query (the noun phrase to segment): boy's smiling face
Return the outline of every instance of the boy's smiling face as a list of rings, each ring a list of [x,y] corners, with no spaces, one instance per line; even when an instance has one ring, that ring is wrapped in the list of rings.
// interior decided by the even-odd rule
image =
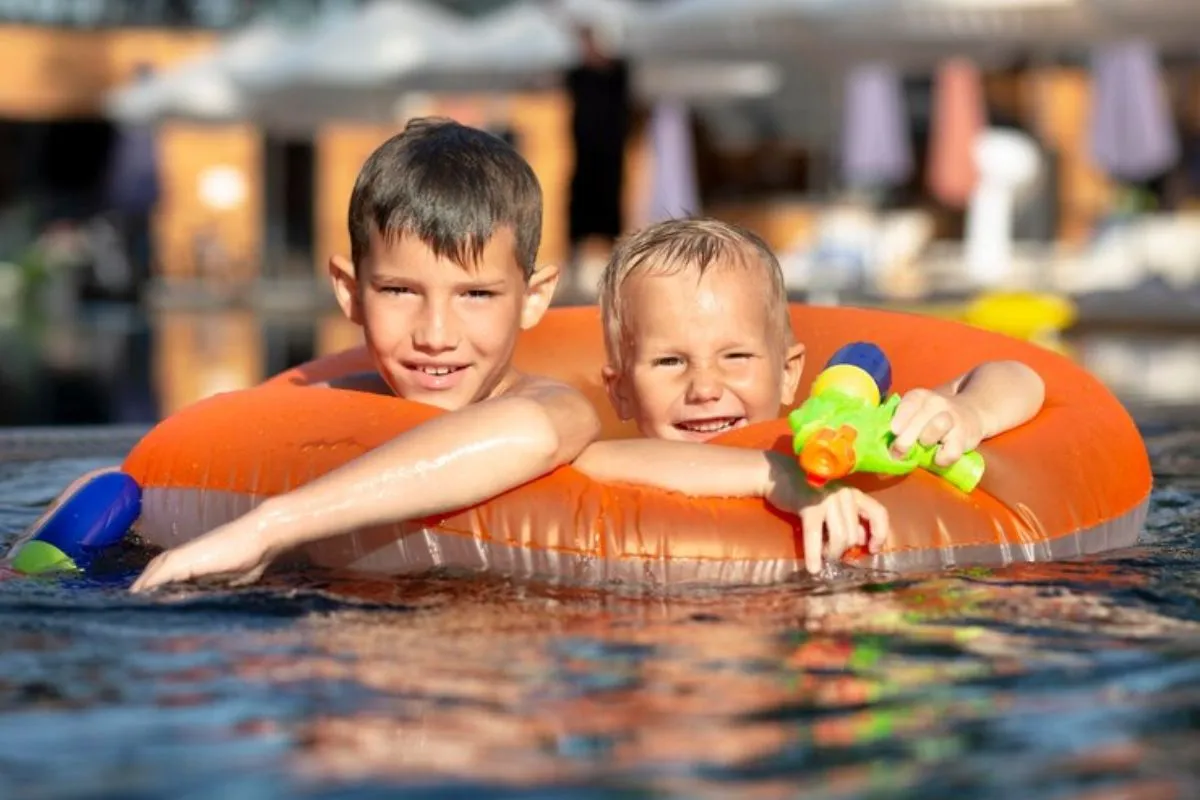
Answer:
[[[623,419],[632,419],[646,437],[701,442],[736,428],[777,418],[781,405],[792,401],[803,366],[803,346],[789,345],[772,308],[770,284],[762,269],[754,265],[716,263],[702,274],[694,267],[665,273],[650,271],[631,275],[621,288],[626,324],[624,357],[619,368],[608,366],[604,375],[611,399]]]
[[[558,275],[552,266],[537,270],[527,282],[516,258],[513,232],[505,226],[492,234],[478,261],[469,270],[437,254],[419,238],[406,234],[386,239],[373,230],[367,258],[355,269],[348,261],[336,257],[330,265],[335,291],[345,314],[364,328],[365,341],[380,375],[397,396],[452,411],[503,392],[515,377],[510,363],[520,331],[534,326],[548,307]]]

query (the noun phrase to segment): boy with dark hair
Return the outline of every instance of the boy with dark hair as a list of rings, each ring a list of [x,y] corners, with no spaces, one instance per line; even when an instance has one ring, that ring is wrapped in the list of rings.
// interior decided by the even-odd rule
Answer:
[[[389,443],[288,494],[266,500],[247,515],[157,557],[134,584],[134,592],[200,576],[224,576],[242,584],[256,580],[277,555],[298,545],[363,528],[468,507],[522,484],[573,460],[599,433],[599,419],[585,396],[565,384],[516,372],[511,363],[519,332],[536,324],[547,309],[558,278],[557,267],[535,265],[542,223],[542,189],[527,162],[500,138],[447,120],[416,120],[377,149],[362,167],[350,200],[351,260],[335,255],[328,268],[342,312],[361,327],[378,374],[362,385],[450,411],[413,429]]]

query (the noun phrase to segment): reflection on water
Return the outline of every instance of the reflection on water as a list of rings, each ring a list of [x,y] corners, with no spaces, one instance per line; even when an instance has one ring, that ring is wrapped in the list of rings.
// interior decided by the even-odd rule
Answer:
[[[257,316],[251,311],[161,312],[148,319],[126,308],[92,308],[71,323],[38,329],[0,328],[0,425],[151,423],[197,400],[222,391],[251,386],[284,369],[361,343],[361,331],[337,313],[324,315],[315,321],[307,316]],[[1194,405],[1200,402],[1200,332],[1192,335],[1164,336],[1092,333],[1069,340],[1066,352],[1100,377],[1125,400],[1142,405]]]
[[[0,425],[55,424],[71,425],[142,422],[155,419],[159,413],[150,368],[152,345],[151,328],[131,321],[127,314],[99,312],[70,322],[35,328],[12,327],[0,328]]]
[[[758,797],[1185,798],[1198,792],[1195,723],[1200,710],[1200,583],[1195,582],[1200,493],[1167,486],[1156,496],[1147,545],[1104,560],[962,572],[898,581],[699,593],[671,600],[477,580],[357,581],[335,577],[273,576],[261,587],[236,592],[185,590],[160,603],[122,594],[123,572],[87,585],[13,580],[0,582],[0,763],[0,794],[36,786],[38,797],[74,797],[101,787],[112,797],[393,797],[398,786],[431,796],[571,797],[613,796]],[[13,531],[27,514],[14,510],[34,484],[0,473],[0,498],[11,504],[0,518]],[[58,462],[56,471],[73,474],[86,464]]]
[[[306,775],[343,780],[365,776],[448,780],[466,774],[502,782],[592,781],[605,774],[636,776],[685,796],[736,791],[739,796],[792,796],[805,789],[835,796],[938,787],[976,792],[998,782],[986,763],[969,766],[962,759],[981,754],[994,770],[1004,758],[1028,758],[1025,777],[1009,776],[1018,786],[1039,772],[1052,781],[1059,770],[1134,772],[1121,729],[1127,716],[1148,713],[1136,690],[1122,700],[1117,683],[1133,688],[1155,660],[1142,650],[1190,640],[1178,656],[1195,655],[1200,627],[1074,589],[1045,591],[1059,581],[1080,582],[1093,590],[1130,581],[1101,565],[993,573],[818,594],[804,588],[737,593],[666,603],[518,592],[510,587],[405,586],[404,613],[346,612],[311,618],[303,626],[310,656],[263,670],[272,680],[348,680],[377,694],[369,707],[308,721],[299,763]],[[1200,699],[1187,685],[1200,676],[1200,662],[1166,678],[1172,696]],[[1095,716],[1092,728],[1055,738],[1043,726]],[[1113,647],[1109,665],[1094,664],[1089,649]],[[1105,714],[1095,711],[1096,689],[1113,695]],[[1178,720],[1161,733],[1179,736],[1188,728]]]
[[[318,356],[336,352],[361,343],[360,330],[339,315],[327,315],[315,321],[305,316],[260,317],[248,311],[160,312],[148,318],[125,307],[92,307],[74,321],[53,326],[0,328],[0,426],[151,423],[191,403],[216,393],[251,386],[274,374]]]

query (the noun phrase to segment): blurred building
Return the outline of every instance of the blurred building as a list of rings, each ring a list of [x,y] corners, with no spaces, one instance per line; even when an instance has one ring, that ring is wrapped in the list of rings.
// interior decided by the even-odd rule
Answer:
[[[0,85],[0,237],[9,256],[45,228],[60,222],[82,222],[104,210],[106,180],[120,131],[102,112],[105,93],[132,80],[140,69],[160,71],[213,49],[225,33],[266,12],[298,22],[354,4],[359,0],[92,0],[88,2],[12,2],[0,2],[0,46],[5,54],[6,74]],[[156,269],[167,275],[189,276],[208,268],[234,274],[257,270],[269,246],[284,251],[270,263],[289,269],[286,253],[312,249],[313,143],[271,141],[251,125],[168,122],[157,129],[157,154],[162,176],[162,200],[156,213],[154,236]],[[268,215],[278,221],[264,225]]]
[[[9,66],[0,88],[0,219],[0,228],[11,228],[14,239],[27,239],[59,219],[83,220],[99,211],[118,128],[101,113],[105,93],[132,80],[141,68],[162,71],[215,48],[225,34],[266,13],[302,25],[323,15],[362,5],[362,0],[98,0],[80,3],[19,2],[0,2],[0,43]],[[162,122],[156,131],[163,194],[154,221],[155,272],[178,283],[199,277],[234,286],[259,276],[303,282],[324,271],[324,258],[332,251],[347,251],[345,210],[353,180],[362,161],[396,126],[332,122],[308,133],[280,135],[243,123],[175,121]],[[569,110],[561,91],[504,97],[425,98],[410,114],[442,113],[509,135],[533,164],[548,192],[543,257],[561,260],[565,255],[565,188],[572,158],[564,138]],[[503,4],[503,0],[448,0],[443,4],[457,11],[482,12]]]
[[[86,2],[0,0],[0,38],[8,67],[0,88],[0,243],[63,217],[85,217],[97,210],[118,129],[101,113],[105,93],[129,82],[142,64],[162,71],[216,47],[222,37],[266,12],[302,24],[325,14],[362,5],[365,0],[90,0]],[[197,122],[164,121],[156,131],[163,194],[154,219],[155,271],[178,284],[204,277],[237,295],[248,281],[263,277],[309,284],[330,253],[347,251],[346,206],[356,173],[366,156],[401,123],[326,122],[309,131],[284,134],[243,122]],[[749,225],[782,251],[810,233],[832,194],[828,126],[837,109],[807,102],[822,95],[826,75],[792,65],[785,100],[738,100],[691,108],[699,199],[704,212]],[[1034,131],[1052,164],[1046,204],[1036,213],[1037,236],[1078,242],[1087,238],[1111,201],[1112,186],[1088,156],[1090,81],[1086,63],[1059,58],[989,74],[986,89],[993,118]],[[551,86],[516,94],[412,97],[396,115],[444,114],[509,136],[538,173],[547,195],[542,259],[561,263],[567,256],[567,189],[573,158],[569,137],[570,101],[561,89]],[[926,144],[930,125],[930,79],[909,77],[905,81],[916,161],[911,181],[897,192],[897,204],[931,209],[940,234],[953,236],[959,221],[932,202],[924,186]],[[628,228],[644,220],[653,154],[640,121],[627,145],[624,214]],[[1196,119],[1196,83],[1168,74],[1183,119]],[[440,0],[455,11],[478,13],[502,6],[507,0]]]

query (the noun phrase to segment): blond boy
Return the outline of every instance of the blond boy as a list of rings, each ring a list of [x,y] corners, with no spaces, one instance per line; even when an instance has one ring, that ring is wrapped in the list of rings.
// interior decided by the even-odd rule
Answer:
[[[804,364],[804,345],[794,339],[779,261],[759,237],[736,226],[713,220],[691,219],[663,222],[630,235],[618,245],[601,280],[600,297],[608,357],[603,376],[612,402],[621,418],[633,421],[648,439],[593,443],[576,460],[575,467],[599,479],[632,482],[703,496],[761,496],[780,509],[798,514],[803,521],[806,568],[817,573],[823,557],[839,559],[850,545],[865,545],[876,552],[889,532],[886,510],[874,499],[850,487],[819,495],[802,485],[795,461],[785,454],[699,445],[722,433],[779,417],[780,408],[793,402]],[[1044,396],[1043,382],[1033,370],[1018,362],[989,362],[935,390],[914,390],[904,397],[893,422],[895,452],[904,453],[917,441],[940,444],[939,462],[949,463],[988,438],[1025,422],[1039,412]]]

